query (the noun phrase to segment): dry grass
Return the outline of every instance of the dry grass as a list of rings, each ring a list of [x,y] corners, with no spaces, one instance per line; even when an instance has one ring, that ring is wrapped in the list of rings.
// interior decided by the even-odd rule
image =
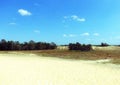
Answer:
[[[64,58],[80,59],[93,59],[91,60],[100,59],[104,59],[111,58],[115,59],[120,58],[120,56],[119,52],[107,51],[96,51],[98,50],[94,51],[83,52],[79,51],[67,51],[53,50],[43,50],[45,51],[41,50],[43,51],[33,51],[30,53],[34,53],[38,55],[46,56],[50,56]]]
[[[120,47],[114,47],[116,46],[112,47],[111,46],[109,47],[94,47],[94,50],[85,52],[77,51],[62,50],[61,49],[51,50],[43,50],[29,51],[16,51],[18,52],[27,53],[38,54],[36,55],[41,56],[48,57],[46,56],[51,57],[55,57],[67,59],[76,59],[87,60],[91,60],[106,59],[112,59],[112,61],[110,62],[120,64]],[[2,51],[4,52],[0,52],[1,53],[9,53],[8,51],[6,52]]]

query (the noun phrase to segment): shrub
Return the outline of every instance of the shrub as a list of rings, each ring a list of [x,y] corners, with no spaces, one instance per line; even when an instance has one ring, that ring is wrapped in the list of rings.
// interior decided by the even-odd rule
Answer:
[[[101,43],[100,47],[101,46],[104,47],[105,46],[109,46],[109,44],[105,43]]]
[[[86,45],[85,44],[81,45],[81,44],[77,42],[78,43],[70,43],[69,46],[69,50],[76,50],[85,51],[89,51],[93,48],[92,47],[90,44]]]

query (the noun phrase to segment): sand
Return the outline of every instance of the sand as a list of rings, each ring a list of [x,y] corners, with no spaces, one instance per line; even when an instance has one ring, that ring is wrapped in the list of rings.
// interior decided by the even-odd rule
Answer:
[[[21,54],[13,53],[11,54],[0,54],[0,85],[120,85],[120,67],[119,65],[107,64],[99,63],[95,61],[90,61],[74,60],[70,60],[55,58],[46,57],[42,57],[32,54]]]

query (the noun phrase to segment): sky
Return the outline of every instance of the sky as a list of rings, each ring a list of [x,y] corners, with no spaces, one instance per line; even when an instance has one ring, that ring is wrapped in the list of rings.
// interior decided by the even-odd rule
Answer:
[[[78,42],[88,44],[99,44],[103,42],[110,44],[120,44],[120,0],[1,0],[0,3],[0,39],[3,39],[17,41],[23,42],[33,40],[37,42],[39,41],[44,42],[54,42],[58,45]]]

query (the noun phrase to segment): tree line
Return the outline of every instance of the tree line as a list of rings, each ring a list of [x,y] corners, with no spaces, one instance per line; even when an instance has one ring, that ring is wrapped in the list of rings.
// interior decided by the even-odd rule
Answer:
[[[9,51],[14,50],[45,50],[52,49],[56,49],[57,45],[53,42],[49,43],[43,42],[36,42],[32,40],[31,40],[28,42],[21,43],[18,41],[14,41],[10,40],[12,41],[7,41],[4,39],[3,38],[0,42],[0,50],[4,51],[8,51],[11,50]]]
[[[18,41],[11,41],[13,40],[9,41],[5,40],[6,39],[1,39],[0,42],[0,50],[4,51],[19,50],[41,50],[56,49],[57,47],[57,45],[53,42],[49,43],[43,42],[36,42],[32,40],[31,40],[28,42],[21,43]],[[87,44],[81,44],[78,42],[74,43],[70,43],[67,45],[64,46],[68,46],[68,50],[77,50],[84,51],[88,51],[92,50],[92,45],[91,44],[85,45]],[[101,45],[96,45],[99,46],[103,46],[101,47],[108,46],[110,45],[106,43],[101,43]]]
[[[85,44],[81,44],[78,42],[74,43],[69,43],[68,47],[70,51],[71,50],[77,50],[84,51],[88,51],[92,50],[92,46],[90,44],[86,45]]]

